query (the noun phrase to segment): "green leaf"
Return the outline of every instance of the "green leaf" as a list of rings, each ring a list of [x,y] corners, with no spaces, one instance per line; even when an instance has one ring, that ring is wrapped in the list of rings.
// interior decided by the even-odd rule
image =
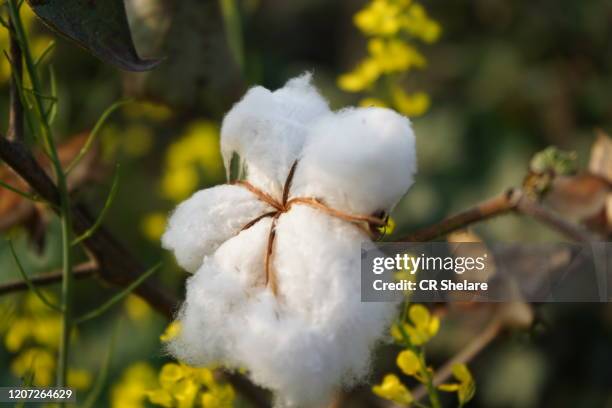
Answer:
[[[98,58],[121,69],[132,71],[146,71],[152,69],[160,63],[160,59],[145,60],[139,57],[135,48],[129,26],[125,6],[123,0],[26,0],[36,14],[40,18],[55,31],[73,41],[90,52]]]

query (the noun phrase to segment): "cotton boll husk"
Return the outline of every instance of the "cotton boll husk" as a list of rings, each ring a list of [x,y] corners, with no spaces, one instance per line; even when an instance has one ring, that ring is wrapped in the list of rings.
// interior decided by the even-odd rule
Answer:
[[[292,195],[300,197],[317,197],[335,209],[358,214],[371,214],[380,210],[389,211],[406,192],[413,183],[416,167],[415,137],[408,119],[391,110],[382,108],[360,108],[341,111],[336,114],[323,117],[314,124],[308,135],[296,173],[293,184]]]
[[[263,189],[274,197],[280,198],[285,180],[290,167],[297,158],[302,148],[308,125],[318,117],[330,112],[328,105],[311,83],[311,74],[305,74],[287,82],[284,87],[273,92],[259,86],[250,89],[240,102],[235,105],[226,116],[223,122],[221,132],[221,149],[226,169],[229,173],[230,163],[234,152],[240,156],[247,168],[247,180],[257,187]]]
[[[166,230],[162,238],[162,244],[164,248],[173,251],[179,265],[186,270],[193,273],[201,266],[205,255],[211,255],[222,243],[238,233],[248,222],[265,213],[271,211],[272,208],[258,199],[250,192],[243,187],[231,185],[222,185],[197,192],[189,199],[181,203],[170,216]]]

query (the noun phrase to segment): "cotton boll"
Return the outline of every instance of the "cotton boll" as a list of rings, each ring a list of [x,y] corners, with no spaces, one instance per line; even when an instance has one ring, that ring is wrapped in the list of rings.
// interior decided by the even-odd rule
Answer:
[[[234,152],[238,154],[247,166],[247,180],[256,186],[265,190],[273,196],[280,198],[285,180],[290,167],[297,158],[302,148],[308,125],[316,118],[329,112],[328,104],[311,84],[311,74],[305,74],[287,82],[283,88],[273,92],[261,87],[255,87],[249,90],[242,100],[235,105],[224,119],[221,131],[221,148],[227,172]]]
[[[200,192],[178,208],[172,217],[163,240],[164,246],[174,251],[180,264],[197,273],[188,280],[186,299],[178,317],[182,324],[181,334],[168,345],[170,352],[179,359],[193,365],[220,364],[229,368],[244,368],[254,382],[273,391],[278,407],[312,408],[326,406],[336,391],[363,380],[369,373],[371,352],[388,328],[396,310],[396,303],[361,303],[360,243],[370,241],[367,233],[358,226],[300,202],[294,202],[273,217],[266,217],[243,229],[251,221],[272,210],[242,186],[225,186]],[[260,87],[251,89],[226,117],[222,130],[222,151],[227,167],[233,152],[237,152],[248,165],[248,182],[279,200],[291,165],[300,158],[290,192],[291,197],[318,198],[334,209],[359,215],[390,210],[411,185],[416,171],[415,143],[409,120],[389,110],[376,108],[346,110],[332,115],[324,101],[310,84],[310,75],[291,80],[283,89],[273,92]],[[276,232],[271,251],[271,273],[277,284],[275,293],[266,280],[265,262],[272,226]]]
[[[273,209],[258,199],[250,192],[243,187],[231,185],[222,185],[197,192],[190,198],[179,205],[169,218],[167,228],[162,238],[162,244],[164,248],[173,251],[180,266],[186,270],[193,273],[201,266],[204,256],[212,254],[222,243],[238,233],[248,222],[264,213]]]
[[[319,198],[333,208],[359,214],[371,214],[380,210],[389,211],[406,192],[413,183],[416,167],[415,138],[409,120],[389,109],[377,108],[358,108],[345,110],[322,118],[313,125],[307,139],[296,173],[291,195],[300,197],[305,196]]]

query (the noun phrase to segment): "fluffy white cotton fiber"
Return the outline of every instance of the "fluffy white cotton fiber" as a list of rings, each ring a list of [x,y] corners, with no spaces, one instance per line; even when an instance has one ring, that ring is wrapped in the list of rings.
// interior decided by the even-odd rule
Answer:
[[[361,303],[360,298],[360,243],[371,239],[362,228],[315,208],[298,203],[280,210],[276,219],[265,217],[243,230],[249,222],[274,209],[244,187],[236,185],[203,190],[179,206],[172,216],[163,241],[165,247],[174,251],[180,264],[189,271],[198,270],[188,281],[186,299],[178,317],[182,324],[181,334],[169,344],[170,351],[179,359],[195,365],[219,364],[235,368],[246,368],[253,381],[274,391],[277,405],[292,407],[323,407],[338,389],[363,379],[368,373],[370,352],[384,333],[394,315],[393,303]],[[279,200],[291,165],[299,158],[289,197],[316,198],[335,210],[361,215],[390,210],[412,184],[416,168],[414,137],[408,120],[389,110],[375,108],[353,109],[332,113],[309,81],[310,76],[301,76],[274,93],[255,87],[228,114],[223,124],[222,143],[225,157],[235,150],[247,163],[250,183]],[[277,282],[276,295],[267,283],[265,262],[272,225],[276,230],[269,264]]]
[[[346,109],[333,115],[328,115],[315,123],[310,129],[305,146],[302,152],[292,191],[295,195],[321,198],[334,208],[362,214],[369,214],[379,210],[388,210],[395,205],[413,183],[416,167],[415,139],[408,119],[389,109],[375,108],[360,108],[358,109]]]
[[[322,115],[330,113],[327,103],[310,83],[311,75],[305,74],[291,80],[282,89],[272,92],[262,87],[253,87],[233,108],[226,116],[222,124],[221,150],[227,170],[233,154],[237,152],[247,169],[247,180],[258,187],[279,198],[289,169],[301,151],[309,124]]]
[[[197,192],[190,198],[179,205],[170,217],[166,231],[162,238],[162,247],[173,251],[180,266],[189,272],[193,273],[201,266],[205,255],[210,255],[224,242],[238,233],[243,226],[256,217],[272,209],[266,204],[255,198],[252,193],[241,187],[230,185],[222,185]]]

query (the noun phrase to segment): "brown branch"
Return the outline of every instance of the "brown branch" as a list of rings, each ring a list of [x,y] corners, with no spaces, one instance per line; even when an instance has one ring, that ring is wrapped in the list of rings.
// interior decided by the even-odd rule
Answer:
[[[520,190],[511,189],[499,195],[483,202],[469,209],[447,218],[435,224],[416,231],[400,239],[399,242],[427,242],[446,235],[452,232],[466,227],[472,224],[492,218],[509,212],[515,209],[519,200],[523,196]]]
[[[146,269],[102,226],[91,237],[84,241],[85,247],[98,264],[100,277],[108,283],[120,286],[126,286],[143,273]],[[15,172],[27,182],[33,191],[46,201],[52,204],[51,208],[56,211],[59,204],[59,194],[52,180],[19,140],[11,141],[5,138],[0,137],[0,158],[6,162]],[[168,292],[153,278],[149,278],[134,291],[153,307],[168,318],[172,318],[178,302],[177,298]],[[81,235],[91,227],[95,220],[84,206],[78,204],[72,207],[73,221],[73,229],[76,235]]]
[[[52,285],[61,282],[62,278],[61,272],[51,272],[31,277],[30,280],[35,286],[39,287]],[[74,278],[78,279],[82,279],[90,277],[98,271],[98,268],[95,262],[87,262],[75,266],[73,269]],[[0,295],[3,295],[16,292],[23,291],[28,289],[28,284],[22,280],[16,280],[0,284]]]
[[[398,240],[400,242],[427,242],[482,221],[513,212],[534,218],[534,219],[574,241],[583,242],[588,242],[594,239],[593,235],[579,225],[569,222],[542,206],[538,202],[524,194],[521,189],[509,189],[504,193],[483,202],[469,209],[447,218],[435,224],[416,231]]]
[[[525,198],[520,201],[517,206],[516,211],[521,214],[529,216],[537,220],[570,239],[579,242],[589,242],[594,240],[594,236],[583,227],[574,223],[567,221],[557,214],[550,211],[534,200]]]
[[[9,124],[7,135],[8,140],[24,140],[24,122],[23,107],[20,95],[19,89],[22,85],[23,73],[23,64],[22,51],[15,35],[12,19],[9,22],[10,54],[12,75],[10,86],[10,101]]]

